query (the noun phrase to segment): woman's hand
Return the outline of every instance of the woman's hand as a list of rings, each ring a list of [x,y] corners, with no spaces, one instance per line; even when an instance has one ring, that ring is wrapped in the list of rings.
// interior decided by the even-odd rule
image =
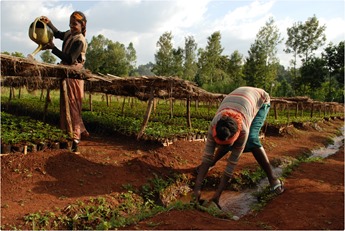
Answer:
[[[50,41],[50,42],[44,45],[43,46],[41,50],[53,49],[55,46],[53,42],[54,41]]]
[[[51,22],[49,18],[45,16],[41,16],[40,19],[42,21],[46,23],[47,24]]]

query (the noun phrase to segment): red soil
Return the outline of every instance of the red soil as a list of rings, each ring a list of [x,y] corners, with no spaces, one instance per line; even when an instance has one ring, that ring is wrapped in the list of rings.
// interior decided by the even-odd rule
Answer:
[[[1,156],[1,227],[14,227],[21,229],[30,229],[23,220],[23,216],[40,211],[52,211],[56,208],[63,208],[76,201],[87,200],[91,197],[106,196],[112,193],[126,191],[122,186],[128,184],[138,188],[147,182],[156,173],[162,176],[167,175],[172,172],[185,174],[193,180],[193,171],[200,162],[205,142],[197,141],[179,141],[167,147],[163,147],[154,143],[141,142],[125,137],[104,137],[93,135],[81,142],[81,155],[76,155],[64,150],[45,150],[25,155],[18,153]],[[190,229],[213,230],[217,229],[228,230],[244,229],[248,230],[269,229],[311,229],[344,230],[344,151],[343,146],[337,153],[320,162],[304,163],[294,170],[285,180],[286,191],[281,195],[276,197],[261,211],[248,214],[237,221],[217,218],[198,210],[172,210],[140,222],[124,229],[158,229],[173,230]],[[334,120],[334,121],[319,123],[322,131],[309,127],[298,130],[292,129],[282,136],[266,136],[263,143],[269,157],[272,160],[281,156],[289,156],[296,157],[315,148],[325,146],[329,137],[334,135],[340,127],[344,126],[344,120]],[[236,171],[246,168],[256,168],[257,164],[251,154],[243,154]],[[221,160],[212,171],[220,174],[225,166],[225,160]]]

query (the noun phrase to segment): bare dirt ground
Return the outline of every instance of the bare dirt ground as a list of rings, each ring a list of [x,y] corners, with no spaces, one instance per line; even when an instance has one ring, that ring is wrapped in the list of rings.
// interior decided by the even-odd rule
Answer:
[[[81,142],[81,155],[76,155],[62,149],[58,150],[45,150],[25,155],[18,153],[1,156],[1,227],[16,227],[22,229],[31,229],[24,224],[23,216],[40,211],[53,211],[55,207],[62,208],[78,200],[82,201],[94,197],[101,196],[105,197],[115,192],[122,192],[126,191],[123,186],[129,184],[135,187],[139,187],[147,182],[155,173],[161,176],[170,175],[174,173],[184,173],[193,181],[195,167],[200,163],[204,145],[203,141],[179,141],[167,147],[152,143],[141,142],[121,136],[111,137],[104,137],[93,134]],[[290,174],[285,180],[286,191],[281,195],[276,197],[261,211],[249,213],[237,221],[214,217],[207,213],[195,209],[187,210],[171,210],[125,228],[124,229],[203,230],[230,230],[297,229],[302,230],[309,229],[344,230],[344,146],[337,153],[320,162],[303,163]],[[271,160],[284,156],[296,157],[311,150],[326,145],[330,137],[337,133],[338,129],[344,125],[344,121],[339,119],[318,123],[320,130],[312,126],[299,129],[292,128],[289,132],[281,136],[266,136],[262,142]],[[242,155],[236,171],[246,168],[257,168],[256,162],[250,153]],[[225,160],[221,160],[211,172],[220,174],[225,166]]]

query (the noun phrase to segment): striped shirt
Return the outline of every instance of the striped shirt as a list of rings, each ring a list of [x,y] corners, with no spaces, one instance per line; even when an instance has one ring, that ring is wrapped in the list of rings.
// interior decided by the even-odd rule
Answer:
[[[270,99],[269,94],[262,89],[251,87],[239,87],[232,92],[224,98],[215,115],[209,126],[206,145],[205,146],[203,157],[203,162],[212,163],[213,159],[214,152],[217,144],[213,136],[212,130],[222,116],[223,112],[227,110],[231,110],[239,113],[242,117],[242,129],[240,132],[239,136],[232,146],[232,150],[231,154],[228,159],[228,163],[225,172],[227,176],[231,177],[234,169],[238,162],[240,156],[243,152],[247,141],[251,124],[257,113],[263,104],[270,104]]]

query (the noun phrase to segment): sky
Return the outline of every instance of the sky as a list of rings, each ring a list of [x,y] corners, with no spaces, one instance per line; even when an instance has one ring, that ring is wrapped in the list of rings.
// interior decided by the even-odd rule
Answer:
[[[123,44],[127,47],[132,41],[137,54],[137,66],[151,62],[155,63],[154,56],[158,49],[156,45],[160,37],[166,32],[171,32],[173,37],[172,41],[174,48],[184,48],[185,37],[193,36],[199,48],[206,48],[207,40],[214,32],[219,31],[221,35],[221,43],[224,50],[222,54],[230,56],[236,49],[245,58],[259,31],[272,16],[284,41],[279,45],[277,55],[281,65],[290,66],[289,62],[292,58],[292,54],[287,54],[283,51],[287,37],[286,32],[287,28],[292,27],[295,23],[304,22],[315,15],[318,19],[321,25],[326,25],[326,45],[317,51],[315,55],[319,56],[325,47],[331,42],[336,45],[341,41],[345,41],[345,0],[217,0],[119,0],[97,1],[62,1],[58,0],[32,1],[15,1],[1,0],[1,52],[21,52],[26,56],[34,51],[37,46],[28,36],[29,26],[36,18],[43,15],[47,16],[60,31],[65,31],[69,29],[69,17],[73,11],[78,10],[84,12],[87,18],[87,27],[86,38],[89,43],[93,37],[101,34],[106,38]],[[57,47],[61,49],[62,42],[56,38],[54,42]],[[36,55],[36,59],[40,59],[41,52]]]

